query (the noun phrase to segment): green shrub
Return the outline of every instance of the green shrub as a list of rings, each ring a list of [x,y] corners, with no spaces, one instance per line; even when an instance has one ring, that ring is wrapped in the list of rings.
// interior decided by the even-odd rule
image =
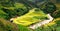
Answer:
[[[19,31],[18,27],[17,26],[17,25],[5,20],[0,18],[0,31]]]
[[[0,18],[8,19],[9,18],[8,14],[7,14],[2,10],[0,10]]]
[[[18,31],[33,31],[27,27],[20,25],[18,25],[18,26],[20,30]]]
[[[54,13],[52,12],[56,11],[56,5],[55,7],[54,3],[50,2],[46,2],[42,4],[40,8],[46,13],[46,12],[49,13]]]
[[[60,16],[60,9],[59,9],[55,11],[52,15],[54,18],[59,18]]]

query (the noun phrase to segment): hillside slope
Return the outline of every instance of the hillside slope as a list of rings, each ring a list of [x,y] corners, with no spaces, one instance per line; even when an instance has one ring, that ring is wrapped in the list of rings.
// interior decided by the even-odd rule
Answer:
[[[45,19],[47,19],[47,15],[42,11],[37,9],[38,8],[35,8],[31,10],[26,14],[22,16],[16,18],[16,20],[15,18],[13,22],[17,24],[21,24],[22,25],[27,26],[33,23],[35,23],[41,21]]]
[[[18,26],[15,24],[5,20],[0,18],[0,31],[19,31]]]

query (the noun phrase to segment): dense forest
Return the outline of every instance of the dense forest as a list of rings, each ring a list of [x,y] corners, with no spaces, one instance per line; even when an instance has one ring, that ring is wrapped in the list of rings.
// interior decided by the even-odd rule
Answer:
[[[60,0],[0,0],[0,31],[60,31]],[[50,15],[54,18],[53,21],[50,22],[51,22],[42,26],[37,28],[37,29],[34,29],[35,30],[28,28],[30,25],[32,25],[36,23],[39,22],[38,20],[45,20],[45,19],[48,19],[48,16],[47,15],[48,13],[50,13]],[[11,18],[14,18],[14,21],[10,21]],[[17,17],[19,17],[18,19]],[[42,22],[40,21],[40,22]]]

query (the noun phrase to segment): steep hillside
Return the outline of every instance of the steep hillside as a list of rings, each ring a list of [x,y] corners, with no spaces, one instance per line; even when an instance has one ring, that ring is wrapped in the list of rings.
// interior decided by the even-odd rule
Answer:
[[[60,0],[0,0],[0,31],[60,31]],[[47,15],[48,13],[55,19],[47,24],[43,25],[40,27],[34,30],[33,30],[27,27],[34,24],[35,24],[44,20],[48,19]],[[12,21],[10,21],[11,18],[16,18]],[[45,22],[46,22],[46,21],[45,20]]]
[[[36,8],[35,8],[31,10],[26,14],[22,16],[16,18],[16,20],[15,18],[13,22],[17,24],[21,24],[22,25],[27,26],[33,23],[35,23],[41,21],[45,19],[48,19],[46,14],[42,11]]]
[[[0,31],[19,31],[18,26],[15,24],[5,20],[0,18]]]

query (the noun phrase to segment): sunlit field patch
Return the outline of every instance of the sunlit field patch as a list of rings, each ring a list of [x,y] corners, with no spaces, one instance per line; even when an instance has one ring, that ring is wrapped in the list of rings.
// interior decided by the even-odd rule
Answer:
[[[47,18],[47,16],[44,12],[40,10],[41,11],[35,11],[36,8],[35,8],[31,10],[26,14],[15,19],[14,22],[14,23],[24,25],[22,26],[27,26],[32,24],[43,20]]]

